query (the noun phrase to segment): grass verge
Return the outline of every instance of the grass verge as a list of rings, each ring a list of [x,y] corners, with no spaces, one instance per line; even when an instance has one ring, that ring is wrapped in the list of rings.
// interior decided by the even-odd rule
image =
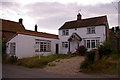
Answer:
[[[40,56],[40,60],[38,56],[35,56],[26,58],[18,59],[14,57],[10,58],[4,58],[3,63],[12,64],[19,65],[20,66],[24,66],[30,68],[42,68],[50,62],[51,62],[57,59],[62,58],[63,59],[70,58],[70,56],[66,54],[52,54],[54,55],[44,56]]]

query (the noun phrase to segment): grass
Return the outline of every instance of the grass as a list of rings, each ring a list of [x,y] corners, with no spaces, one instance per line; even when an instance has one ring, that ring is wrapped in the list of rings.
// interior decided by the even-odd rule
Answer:
[[[66,54],[52,54],[54,55],[44,56],[40,56],[40,58],[39,60],[39,56],[36,56],[19,59],[13,58],[4,58],[4,63],[13,64],[21,66],[24,66],[30,68],[42,68],[48,64],[48,63],[60,58],[65,59],[66,58],[70,58],[70,56]],[[52,65],[50,66],[54,66],[56,65]]]
[[[112,54],[109,58],[105,57],[101,57],[103,58],[93,63],[91,63],[88,61],[87,60],[87,59],[81,64],[80,69],[81,72],[92,74],[103,74],[116,75],[118,74],[118,66],[117,62],[118,56],[115,56],[118,54]]]

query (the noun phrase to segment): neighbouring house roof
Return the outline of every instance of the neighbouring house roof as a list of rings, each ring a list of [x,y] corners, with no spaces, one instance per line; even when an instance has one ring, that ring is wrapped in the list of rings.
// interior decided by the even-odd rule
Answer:
[[[58,39],[58,35],[46,33],[42,32],[39,32],[27,30],[24,32],[17,32],[18,34],[22,34],[34,36],[40,37],[49,38]]]
[[[107,25],[107,16],[100,16],[98,17],[89,18],[85,19],[77,20],[66,22],[63,24],[64,25],[60,27],[59,30],[63,29],[67,29],[78,28],[92,26],[96,26],[103,25]]]
[[[15,32],[20,32],[23,31],[21,32],[25,31],[25,29],[23,25],[18,22],[16,22],[8,20],[0,19],[2,22],[2,31]]]
[[[16,32],[21,32],[25,31],[25,29],[23,25],[18,22],[10,21],[11,20],[0,19],[1,24],[2,23],[1,27],[0,32],[2,32],[2,39],[6,39],[4,40],[8,41],[13,38],[16,34]]]
[[[2,20],[2,30],[1,29],[0,32],[2,31],[2,36],[3,38],[5,35],[5,39],[8,41],[15,37],[17,34],[23,34],[35,36],[41,37],[48,38],[58,39],[58,35],[51,34],[47,33],[34,31],[26,30],[24,26],[18,22],[16,22],[8,20],[0,19],[1,22]]]
[[[72,41],[73,39],[74,38],[75,38],[79,41],[83,40],[82,39],[77,33],[73,33],[68,39],[68,41]]]

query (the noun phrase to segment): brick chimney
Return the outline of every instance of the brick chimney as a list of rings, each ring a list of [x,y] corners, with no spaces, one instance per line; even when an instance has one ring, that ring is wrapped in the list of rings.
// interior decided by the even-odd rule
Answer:
[[[38,27],[36,23],[35,28],[36,33],[37,31],[37,27]]]
[[[19,20],[19,23],[23,25],[23,22],[22,24],[23,20],[21,17]]]
[[[78,13],[77,18],[77,20],[81,20],[81,16],[82,17],[80,13]]]

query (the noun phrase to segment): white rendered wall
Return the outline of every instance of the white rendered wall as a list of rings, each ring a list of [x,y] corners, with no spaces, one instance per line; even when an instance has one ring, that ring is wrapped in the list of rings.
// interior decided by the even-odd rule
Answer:
[[[60,49],[61,47],[60,53],[67,54],[68,50],[68,48],[63,48],[61,44],[62,44],[63,41],[67,41],[70,36],[74,33],[76,33],[83,39],[90,39],[91,37],[91,39],[99,37],[100,38],[100,42],[103,42],[106,38],[105,26],[95,26],[95,34],[87,34],[87,27],[77,28],[77,29],[76,31],[74,27],[74,29],[69,29],[69,35],[67,36],[62,36],[62,30],[59,30],[59,34],[60,44]],[[83,45],[83,43],[84,45],[83,40],[78,44]],[[72,43],[70,47],[71,49],[74,48],[74,44],[72,47]]]
[[[14,41],[17,43],[16,48],[17,48],[16,55],[18,58],[29,57],[36,56],[34,55],[39,54],[37,53],[35,51],[35,47],[34,49],[35,43],[35,39],[50,40],[51,42],[51,52],[41,52],[40,54],[44,54],[44,56],[50,55],[51,54],[55,54],[56,48],[56,44],[59,44],[59,40],[57,39],[47,38],[32,36],[28,35],[18,34],[15,38],[16,38],[18,39]],[[10,42],[14,40],[14,38],[13,39],[8,42]]]
[[[18,46],[17,42],[18,44],[18,36],[15,36],[15,37],[11,39],[11,40],[6,43],[6,53],[9,54],[10,54],[10,43],[15,43],[16,45],[15,49],[15,53],[17,53],[18,49],[17,46]]]

